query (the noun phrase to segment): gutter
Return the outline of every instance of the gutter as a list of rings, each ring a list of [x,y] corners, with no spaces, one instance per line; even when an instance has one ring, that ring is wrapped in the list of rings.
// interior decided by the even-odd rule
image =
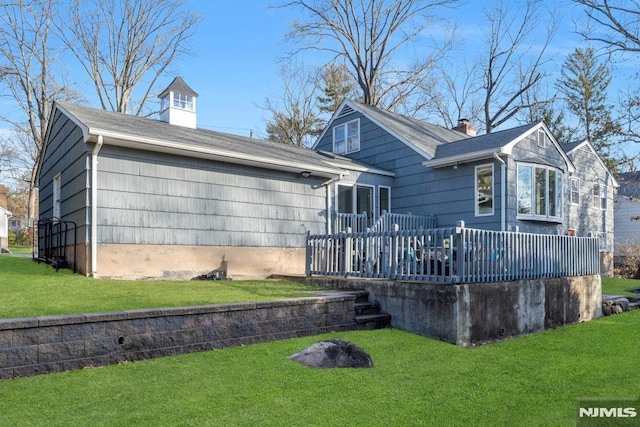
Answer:
[[[335,176],[340,172],[326,161],[326,166],[319,163],[300,163],[293,159],[289,160],[263,157],[258,153],[254,154],[239,153],[233,151],[184,143],[178,143],[130,135],[126,135],[119,133],[97,128],[90,128],[89,132],[93,135],[99,135],[108,140],[106,144],[144,150],[209,159],[238,164],[297,173],[301,171],[310,171],[315,175],[330,178]]]
[[[97,178],[98,154],[103,145],[103,135],[99,134],[91,155],[91,238],[90,242],[91,250],[91,277],[97,277],[97,221]]]
[[[506,162],[500,158],[497,150],[493,155],[496,160],[501,163],[501,231],[506,231],[506,166]]]
[[[421,163],[423,166],[435,168],[451,166],[457,164],[470,163],[477,160],[487,159],[498,154],[504,154],[509,155],[510,151],[502,148],[497,151],[494,149],[488,149],[471,153],[458,154],[458,155],[437,159],[427,160]]]

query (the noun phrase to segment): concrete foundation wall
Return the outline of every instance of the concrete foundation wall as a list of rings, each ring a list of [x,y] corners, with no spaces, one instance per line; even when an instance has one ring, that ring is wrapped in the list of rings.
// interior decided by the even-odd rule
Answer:
[[[116,363],[220,348],[337,331],[355,329],[354,295],[341,295],[277,301],[116,312],[112,313],[86,314],[0,320],[0,379],[5,379]]]
[[[315,284],[323,284],[336,289],[365,289],[370,292],[370,299],[380,302],[382,310],[390,314],[392,327],[459,345],[469,346],[536,332],[594,318],[601,316],[601,280],[599,275],[590,276],[528,280],[509,282],[462,284],[428,284],[417,282],[398,282],[382,280],[364,280],[317,277],[308,279]]]
[[[227,276],[235,278],[266,277],[273,274],[296,275],[304,274],[305,256],[305,248],[243,247],[221,247],[197,246],[163,245],[113,244],[98,245],[98,277],[135,278],[190,279],[223,267],[223,261],[226,262]]]

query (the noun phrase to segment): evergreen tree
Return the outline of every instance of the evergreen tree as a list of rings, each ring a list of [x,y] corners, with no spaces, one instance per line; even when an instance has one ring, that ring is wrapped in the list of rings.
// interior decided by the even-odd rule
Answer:
[[[578,118],[582,127],[579,133],[591,143],[594,148],[605,162],[612,170],[616,170],[619,159],[615,159],[612,139],[621,132],[620,125],[611,115],[612,107],[607,104],[607,89],[611,81],[610,70],[603,64],[598,62],[593,48],[589,47],[585,49],[577,48],[565,60],[561,73],[561,79],[555,84],[564,97],[568,110]]]
[[[354,96],[355,81],[344,64],[337,65],[330,64],[324,68],[321,76],[322,82],[322,93],[317,97],[318,101],[318,109],[320,113],[327,113],[332,114],[336,111],[343,99]]]

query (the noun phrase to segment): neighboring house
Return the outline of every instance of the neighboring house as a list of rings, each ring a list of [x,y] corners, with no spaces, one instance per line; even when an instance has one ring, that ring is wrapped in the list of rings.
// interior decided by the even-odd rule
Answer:
[[[618,173],[617,178],[619,185],[615,200],[614,218],[615,223],[616,249],[621,249],[631,246],[640,245],[640,172]]]
[[[8,249],[8,239],[9,225],[9,221],[12,215],[11,212],[0,206],[0,252],[3,252]]]
[[[335,214],[364,216],[369,227],[385,212],[436,216],[438,226],[451,226],[461,219],[470,227],[494,230],[516,230],[539,233],[611,236],[614,181],[604,181],[597,194],[605,200],[596,209],[588,192],[596,178],[586,173],[599,162],[582,165],[583,157],[564,150],[542,122],[477,137],[472,126],[463,120],[454,131],[348,100],[342,103],[311,150],[195,128],[195,93],[178,77],[162,94],[162,122],[58,102],[52,111],[40,174],[40,219],[55,217],[77,224],[79,240],[78,261],[80,272],[100,276],[163,277],[198,275],[225,265],[230,276],[265,276],[271,273],[304,273],[305,235],[342,231]],[[572,177],[579,177],[582,212],[571,201],[570,182]],[[581,221],[592,216],[603,221]]]

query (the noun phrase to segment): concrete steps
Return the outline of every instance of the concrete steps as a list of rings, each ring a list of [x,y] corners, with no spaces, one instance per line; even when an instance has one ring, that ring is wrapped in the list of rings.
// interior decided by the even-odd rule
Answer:
[[[355,308],[355,318],[356,328],[360,330],[370,330],[390,327],[391,319],[391,315],[387,313],[382,312],[380,305],[377,301],[369,301],[369,293],[366,291],[358,291],[356,295]]]

